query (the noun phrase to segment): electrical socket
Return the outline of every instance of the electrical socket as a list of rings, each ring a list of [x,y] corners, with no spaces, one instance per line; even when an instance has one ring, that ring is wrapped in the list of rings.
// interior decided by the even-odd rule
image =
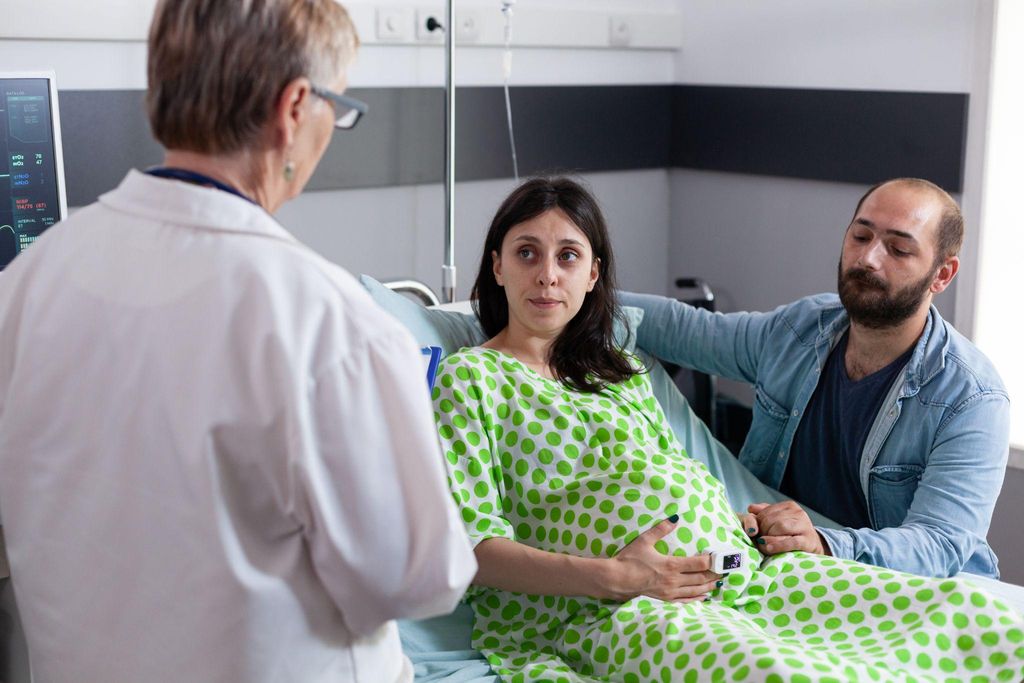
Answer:
[[[630,19],[626,16],[618,15],[614,15],[609,18],[609,45],[613,47],[627,47],[631,44],[632,36],[632,29]]]
[[[410,42],[412,37],[412,13],[409,8],[395,7],[378,7],[376,15],[376,33],[377,39],[383,42]]]
[[[482,17],[479,11],[469,9],[457,10],[456,11],[455,23],[456,25],[455,32],[456,44],[476,43],[480,40]]]
[[[445,32],[440,27],[431,32],[427,27],[428,20],[432,18],[437,22],[443,26],[446,22],[446,16],[444,11],[440,8],[431,9],[427,8],[418,8],[416,11],[416,38],[418,42],[429,43],[443,43],[445,39]]]

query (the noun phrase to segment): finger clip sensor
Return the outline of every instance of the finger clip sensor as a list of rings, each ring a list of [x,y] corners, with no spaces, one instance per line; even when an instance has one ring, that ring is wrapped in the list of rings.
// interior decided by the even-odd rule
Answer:
[[[742,550],[730,547],[724,548],[716,548],[709,551],[711,558],[711,571],[718,574],[726,573],[738,570],[743,566],[745,554]]]

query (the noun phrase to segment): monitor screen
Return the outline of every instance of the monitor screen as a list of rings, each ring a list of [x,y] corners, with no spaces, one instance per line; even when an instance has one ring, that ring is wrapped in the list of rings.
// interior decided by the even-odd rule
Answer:
[[[0,74],[0,270],[4,269],[14,257],[38,238],[40,234],[66,215],[63,167],[56,89],[52,74]]]

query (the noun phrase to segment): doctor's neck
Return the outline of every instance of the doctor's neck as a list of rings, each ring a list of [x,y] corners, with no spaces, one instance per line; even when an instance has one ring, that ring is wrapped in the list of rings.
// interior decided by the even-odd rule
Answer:
[[[284,200],[274,201],[271,193],[259,179],[266,176],[259,171],[260,163],[253,159],[253,155],[247,152],[230,155],[215,155],[199,153],[186,150],[167,150],[163,165],[170,168],[177,168],[201,174],[223,183],[237,190],[254,201],[270,213],[274,212]]]

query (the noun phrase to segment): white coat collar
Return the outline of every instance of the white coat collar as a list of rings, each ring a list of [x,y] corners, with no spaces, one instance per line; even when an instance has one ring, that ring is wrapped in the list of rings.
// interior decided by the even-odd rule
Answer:
[[[115,210],[167,223],[197,228],[258,235],[296,243],[296,239],[260,206],[224,191],[176,180],[152,176],[132,169],[117,188],[99,197],[99,202]]]

